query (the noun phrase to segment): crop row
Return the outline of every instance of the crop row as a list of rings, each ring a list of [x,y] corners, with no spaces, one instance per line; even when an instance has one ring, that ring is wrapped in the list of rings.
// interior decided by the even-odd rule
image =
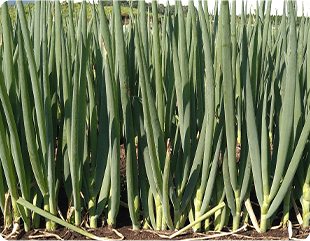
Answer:
[[[290,208],[297,205],[302,212],[302,224],[309,227],[310,211],[310,157],[309,153],[310,107],[310,44],[309,19],[303,16],[297,27],[296,2],[290,1],[284,3],[282,18],[272,22],[270,14],[272,1],[264,1],[258,3],[254,14],[247,15],[243,2],[240,16],[236,16],[236,2],[223,1],[215,6],[213,14],[209,14],[207,2],[200,2],[197,10],[191,0],[185,17],[180,2],[176,1],[175,14],[170,16],[169,4],[160,20],[147,17],[145,1],[139,1],[136,16],[131,8],[129,22],[123,23],[119,1],[113,1],[113,13],[107,17],[102,2],[92,5],[92,18],[87,20],[86,1],[82,3],[78,18],[73,18],[73,2],[68,2],[69,15],[63,18],[60,2],[35,1],[34,11],[26,17],[22,1],[16,1],[15,22],[10,19],[7,2],[1,5],[0,84],[0,205],[7,227],[13,223],[19,229],[21,216],[26,231],[41,225],[38,213],[46,217],[46,229],[55,229],[58,219],[50,220],[50,214],[57,216],[58,195],[60,187],[64,187],[72,215],[65,220],[79,226],[85,214],[91,228],[97,227],[98,219],[106,219],[109,225],[115,225],[121,201],[120,144],[124,143],[126,154],[126,198],[133,228],[182,229],[187,220],[195,231],[214,229],[221,230],[232,216],[232,229],[237,230],[241,222],[248,222],[249,217],[262,232],[271,227],[274,218],[281,210],[284,226],[288,221]],[[260,208],[260,214],[252,212],[251,201],[256,201]],[[152,1],[152,16],[158,16],[157,1]],[[251,192],[255,193],[256,199],[252,200]]]

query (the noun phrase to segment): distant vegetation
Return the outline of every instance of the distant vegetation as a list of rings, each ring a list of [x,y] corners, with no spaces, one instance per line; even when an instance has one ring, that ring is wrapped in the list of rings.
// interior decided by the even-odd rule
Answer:
[[[121,12],[127,14],[131,13],[130,12],[130,5],[132,5],[133,9],[133,14],[136,15],[138,6],[138,1],[120,1],[121,8]],[[112,13],[113,0],[107,0],[107,1],[103,1],[105,7],[105,11],[108,18]],[[62,11],[62,15],[65,20],[69,14],[68,11],[68,5],[67,1],[62,1],[64,2],[61,2]],[[32,11],[34,7],[34,3],[29,2],[25,4],[25,12],[27,17],[28,17],[28,13]],[[15,5],[10,5],[9,7],[9,11],[12,21],[15,21]],[[165,6],[162,4],[158,4],[158,12],[159,16],[164,15],[165,10]],[[92,3],[87,3],[87,18],[90,19],[92,18],[91,9]],[[76,2],[78,3],[74,3],[74,14],[78,13],[81,7],[81,2]],[[275,23],[276,18],[278,18],[278,22],[280,25],[281,20],[281,16],[270,15],[271,23]],[[152,6],[151,2],[147,3],[146,4],[146,12],[148,13],[149,12],[151,16],[152,14]],[[170,7],[170,14],[174,14],[175,10],[175,6],[173,5],[171,6]],[[187,15],[188,7],[189,6],[183,6],[183,11],[185,16]],[[299,26],[300,21],[302,17],[297,17],[296,25]],[[247,14],[247,21],[249,17],[249,14]],[[0,12],[0,21],[1,19],[1,10]],[[98,8],[97,4],[95,8]]]
[[[138,5],[138,1],[120,1],[121,9],[122,13],[129,14],[130,12],[130,4],[132,4],[133,10],[133,12],[136,16]],[[103,1],[105,7],[105,11],[108,18],[112,12],[113,1],[111,0],[107,0],[109,1]],[[68,15],[68,5],[67,1],[63,1],[61,3],[62,11],[62,15],[65,19]],[[32,11],[34,7],[34,3],[25,3],[25,9],[26,15],[28,18],[28,13]],[[9,11],[12,21],[15,21],[15,5],[10,5],[9,7]],[[158,7],[158,13],[159,15],[163,15],[165,11],[165,7],[163,4],[159,4]],[[91,13],[91,9],[92,3],[87,3],[87,18],[90,19],[92,15]],[[76,2],[78,3],[74,3],[74,13],[78,13],[81,7],[81,2]],[[150,3],[146,3],[146,9],[147,13],[149,11],[151,15],[152,13],[152,4]],[[174,14],[175,8],[173,4],[171,7],[170,5],[170,14]],[[186,15],[188,10],[188,6],[183,6],[183,10],[185,15]],[[0,20],[1,18],[1,10],[0,12]]]
[[[68,3],[67,1],[63,1],[62,3],[61,1],[62,15],[64,19],[69,15],[68,10]],[[25,4],[25,12],[28,19],[28,14],[33,11],[34,7],[35,4],[31,2]],[[112,11],[112,4],[111,6],[112,1],[104,1],[105,9],[107,16],[109,16]],[[15,21],[15,5],[10,5],[9,7],[9,11],[12,21]],[[81,6],[81,2],[76,2],[78,3],[74,3],[74,14],[79,13]],[[92,16],[91,12],[91,8],[92,4],[91,3],[87,3],[87,17],[89,20]],[[130,12],[130,8],[128,7],[122,7],[122,11],[125,13],[129,13]],[[136,13],[136,9],[134,9],[134,14]],[[0,13],[0,18],[1,16],[1,11]],[[97,9],[97,4],[96,7]]]

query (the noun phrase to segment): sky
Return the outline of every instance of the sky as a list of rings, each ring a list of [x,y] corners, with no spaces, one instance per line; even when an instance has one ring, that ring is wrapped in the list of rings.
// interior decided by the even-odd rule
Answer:
[[[310,1],[308,0],[297,0],[297,15],[300,16],[302,15],[302,4],[304,4],[304,12],[305,16],[309,16],[310,18]],[[276,10],[278,15],[282,15],[283,5],[283,1],[285,0],[274,0],[273,2],[272,0],[271,13],[272,15],[276,15]],[[256,0],[247,0],[247,12],[252,11],[250,12],[254,13],[254,8],[256,8]],[[236,8],[237,14],[240,14],[242,0],[236,0]],[[215,0],[208,0],[208,5],[209,11],[213,11],[215,3]],[[158,0],[158,3],[162,3],[162,4],[166,5],[167,0]],[[182,0],[182,5],[188,5],[188,0]],[[169,5],[174,5],[175,0],[169,0]],[[194,3],[197,8],[198,6],[198,0],[194,0]],[[8,1],[8,4],[12,4],[16,1]],[[1,6],[4,1],[4,0],[0,0]],[[27,0],[26,2],[25,0],[22,2],[26,3],[31,1]],[[80,0],[74,0],[77,1],[82,1]],[[150,0],[145,1],[150,2]],[[229,1],[232,2],[232,0]]]

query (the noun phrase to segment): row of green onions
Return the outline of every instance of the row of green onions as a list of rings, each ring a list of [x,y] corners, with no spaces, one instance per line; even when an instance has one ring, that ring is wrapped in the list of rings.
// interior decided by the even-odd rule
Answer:
[[[100,219],[115,227],[121,201],[126,199],[133,228],[178,229],[189,223],[194,231],[222,230],[232,216],[232,229],[237,230],[241,224],[249,222],[250,209],[245,203],[257,202],[260,208],[260,216],[256,215],[262,232],[270,228],[275,217],[282,211],[283,226],[288,223],[290,210],[296,203],[301,206],[304,228],[310,225],[310,162],[309,143],[310,121],[309,111],[310,105],[310,19],[302,16],[297,27],[297,4],[292,1],[284,2],[283,15],[271,20],[271,1],[258,1],[254,14],[246,12],[246,2],[242,2],[241,14],[236,16],[236,1],[216,3],[211,16],[207,1],[200,1],[197,10],[191,0],[185,16],[180,2],[176,0],[175,13],[171,15],[168,3],[163,16],[158,15],[157,2],[152,1],[152,12],[147,13],[145,1],[138,1],[138,15],[130,9],[129,22],[122,23],[120,1],[113,1],[113,14],[106,15],[103,1],[90,5],[92,16],[87,20],[87,4],[84,0],[78,13],[72,1],[68,2],[69,15],[63,16],[60,1],[34,1],[34,11],[26,15],[22,1],[16,1],[14,21],[10,16],[7,1],[1,7],[0,82],[0,205],[5,227],[23,224],[26,231],[40,226],[40,214],[58,215],[59,188],[63,186],[74,213],[66,222],[79,226],[86,215],[89,227],[96,228]],[[120,158],[121,139],[124,143],[126,154],[126,185],[127,197],[121,197]],[[46,215],[46,229],[56,229],[56,222]]]

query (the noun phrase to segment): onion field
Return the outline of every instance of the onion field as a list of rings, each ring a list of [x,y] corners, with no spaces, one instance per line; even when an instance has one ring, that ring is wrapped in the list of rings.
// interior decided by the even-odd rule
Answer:
[[[221,230],[226,226],[235,230],[250,221],[258,231],[265,232],[270,228],[276,215],[280,215],[285,227],[291,218],[289,214],[293,208],[301,225],[308,228],[310,217],[310,30],[309,17],[297,17],[297,4],[293,1],[284,1],[283,16],[270,16],[273,1],[259,1],[254,11],[246,12],[246,1],[242,3],[241,15],[236,14],[236,1],[217,1],[214,9],[208,9],[208,1],[199,1],[198,9],[189,0],[188,11],[184,14],[181,2],[177,1],[172,15],[168,3],[164,15],[158,15],[158,3],[152,0],[152,10],[147,10],[145,1],[138,1],[138,10],[131,8],[128,17],[124,18],[119,1],[113,1],[113,11],[107,16],[103,0],[91,5],[91,18],[87,18],[87,4],[84,0],[78,12],[71,1],[67,2],[69,14],[64,15],[59,1],[35,1],[33,9],[27,15],[22,1],[17,0],[15,6],[15,20],[11,19],[7,2],[1,5],[0,48],[0,209],[4,219],[4,227],[28,231],[40,227],[40,217],[44,216],[46,229],[55,230],[58,224],[77,230],[92,238],[97,238],[77,227],[86,219],[82,226],[97,228],[103,221],[115,228],[120,205],[127,205],[133,229],[150,228],[156,230],[185,230],[190,228],[197,232]],[[68,215],[59,212],[59,188],[64,188],[68,202]],[[124,144],[126,155],[126,180],[120,177],[120,144]],[[260,212],[252,212],[253,201],[259,206]],[[121,186],[126,186],[126,197],[121,196]]]

